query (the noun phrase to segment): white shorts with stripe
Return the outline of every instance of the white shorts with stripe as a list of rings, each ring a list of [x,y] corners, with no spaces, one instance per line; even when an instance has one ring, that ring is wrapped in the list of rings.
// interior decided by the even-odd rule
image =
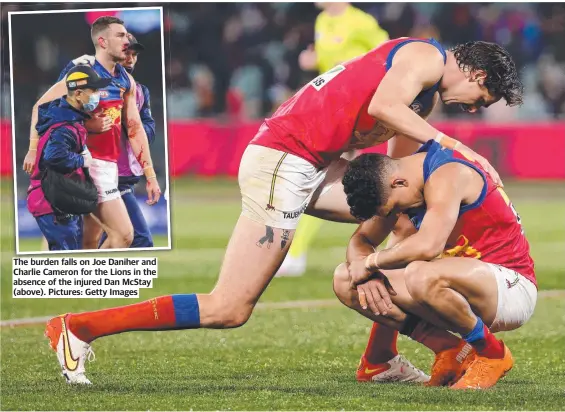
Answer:
[[[275,228],[295,230],[301,216],[307,208],[314,195],[321,196],[326,193],[341,176],[341,171],[344,167],[344,162],[335,162],[325,169],[318,169],[305,160],[294,155],[258,145],[249,145],[245,151],[241,160],[238,177],[242,200],[242,214],[259,223]]]

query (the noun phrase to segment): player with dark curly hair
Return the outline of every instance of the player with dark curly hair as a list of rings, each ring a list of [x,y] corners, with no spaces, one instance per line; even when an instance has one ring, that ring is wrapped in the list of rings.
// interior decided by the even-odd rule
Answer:
[[[372,320],[396,329],[433,350],[436,355],[429,386],[450,385],[455,389],[484,389],[492,386],[513,367],[512,355],[504,343],[495,339],[493,332],[514,330],[524,324],[533,314],[537,297],[537,288],[533,262],[519,216],[504,191],[495,184],[479,165],[458,152],[443,148],[432,139],[413,155],[398,160],[379,154],[364,154],[350,163],[342,180],[351,214],[363,222],[351,238],[348,248],[348,263],[339,265],[334,275],[334,289],[341,302]],[[385,239],[401,214],[408,216],[413,224],[412,232],[385,249],[373,252]],[[363,253],[367,256],[362,259],[349,259],[349,256]],[[461,340],[447,330],[461,334]]]

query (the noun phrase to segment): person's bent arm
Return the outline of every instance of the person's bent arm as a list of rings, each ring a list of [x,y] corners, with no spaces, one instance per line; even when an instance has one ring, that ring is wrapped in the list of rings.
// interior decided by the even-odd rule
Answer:
[[[66,128],[61,127],[54,130],[53,131],[43,151],[43,160],[46,165],[60,173],[66,174],[85,166],[85,161],[82,155],[77,152],[77,144],[75,136]]]
[[[347,249],[346,256],[348,262],[351,262],[364,259],[375,251],[376,248],[385,240],[392,230],[396,221],[396,217],[392,218],[383,218],[376,216],[371,219],[360,224],[351,237]]]
[[[152,161],[147,136],[141,120],[139,112],[136,103],[136,83],[132,76],[128,74],[131,86],[129,90],[124,96],[124,106],[123,111],[128,139],[132,148],[133,152],[143,169],[147,182],[146,188],[148,193],[148,204],[152,205],[158,202],[161,193]]]
[[[401,241],[391,248],[374,253],[366,258],[366,266],[368,270],[391,269],[406,267],[410,262],[423,260],[427,261],[435,259],[442,253],[459,216],[460,205],[464,198],[464,192],[469,175],[466,170],[462,170],[462,166],[456,163],[452,163],[443,166],[431,175],[424,190],[426,206],[426,212],[418,232]]]
[[[64,80],[61,80],[54,85],[47,91],[40,98],[34,105],[32,109],[28,152],[25,157],[23,168],[29,175],[32,172],[36,158],[38,142],[40,137],[36,129],[36,125],[38,120],[38,115],[39,107],[41,104],[49,102],[65,95],[66,93],[66,86]]]
[[[462,152],[468,157],[479,162],[482,166],[493,179],[496,184],[502,184],[499,175],[487,160],[457,140],[445,135],[410,109],[410,105],[421,91],[428,89],[440,80],[443,74],[444,63],[443,56],[435,46],[420,41],[403,46],[396,54],[391,67],[383,78],[368,107],[368,113],[386,126],[407,137],[422,144],[431,139],[435,139],[444,147]]]

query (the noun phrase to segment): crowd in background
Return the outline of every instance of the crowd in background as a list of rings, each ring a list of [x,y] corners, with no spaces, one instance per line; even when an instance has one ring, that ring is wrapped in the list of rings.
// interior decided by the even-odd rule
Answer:
[[[168,8],[171,56],[168,73],[171,87],[168,99],[169,116],[173,118],[216,117],[230,117],[259,118],[267,115],[305,83],[313,78],[315,73],[303,72],[298,65],[298,54],[314,41],[314,23],[319,10],[311,3],[284,3],[178,4],[172,3]],[[489,4],[467,3],[391,3],[352,3],[356,6],[373,15],[392,38],[405,36],[434,37],[447,47],[471,40],[482,40],[500,43],[509,50],[521,70],[526,92],[525,105],[520,108],[509,108],[501,103],[478,115],[487,121],[546,120],[565,117],[565,4],[552,3],[501,3]],[[441,107],[433,114],[436,118],[461,116],[458,108]]]
[[[217,118],[221,120],[256,119],[270,114],[286,99],[305,83],[314,77],[315,73],[302,71],[298,65],[298,54],[314,41],[314,23],[319,10],[311,3],[167,3],[165,7],[165,33],[168,117],[172,119]],[[477,115],[486,121],[541,120],[564,119],[565,112],[565,4],[554,3],[392,3],[352,3],[375,17],[392,38],[404,36],[434,37],[447,47],[470,40],[485,40],[499,43],[510,51],[521,71],[526,93],[524,106],[511,109],[500,103]],[[69,59],[90,49],[90,45],[79,43],[69,27],[50,27],[49,30],[28,30],[20,40],[28,44],[29,55],[17,57],[19,71],[29,65],[42,67],[41,75],[25,81],[25,75],[15,85],[36,96],[55,80],[60,70]],[[7,36],[7,10],[25,10],[25,5],[2,6],[2,81],[5,92],[9,81]],[[435,119],[462,115],[458,110],[441,106],[434,114]],[[8,118],[9,98],[3,97],[1,117]],[[154,111],[161,107],[160,96],[153,96]],[[58,7],[75,8],[80,6],[69,3]],[[160,79],[145,81],[149,87]],[[46,3],[44,9],[54,8]],[[148,46],[160,47],[158,43]]]

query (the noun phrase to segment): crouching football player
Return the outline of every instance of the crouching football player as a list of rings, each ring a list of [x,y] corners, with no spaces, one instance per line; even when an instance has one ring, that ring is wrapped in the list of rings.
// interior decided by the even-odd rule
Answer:
[[[450,385],[454,389],[483,389],[491,387],[512,368],[514,362],[508,346],[494,337],[494,332],[514,330],[524,324],[533,314],[537,297],[537,290],[534,266],[518,215],[503,190],[495,185],[479,165],[455,151],[443,148],[431,140],[414,155],[400,159],[374,154],[363,155],[350,163],[342,181],[353,216],[365,221],[352,236],[348,249],[348,262],[337,267],[334,277],[334,289],[341,302],[368,318],[396,329],[434,350],[436,356],[429,385]],[[373,252],[392,230],[400,214],[407,214],[415,227],[414,232],[387,249]],[[378,368],[362,358],[360,368]],[[461,334],[462,340],[450,334],[448,330]]]

